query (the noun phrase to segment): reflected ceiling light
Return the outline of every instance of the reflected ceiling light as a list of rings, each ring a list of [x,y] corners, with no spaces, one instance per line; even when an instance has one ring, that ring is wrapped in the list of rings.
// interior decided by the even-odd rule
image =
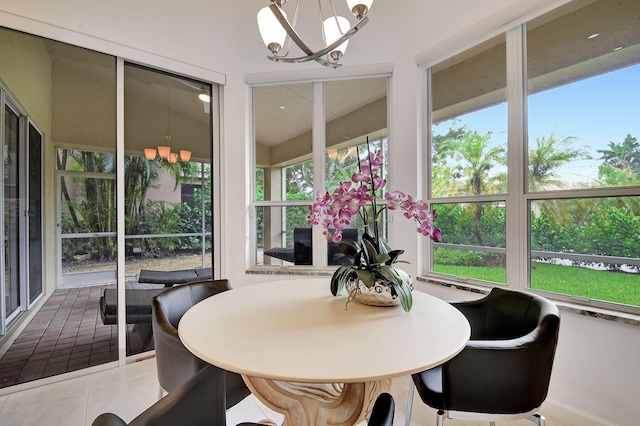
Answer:
[[[589,36],[588,35],[588,39],[593,39],[599,36],[599,33],[596,33],[592,34]]]
[[[212,98],[208,95],[204,93],[202,93],[198,95],[198,98],[202,101],[206,103],[210,103],[211,99]]]
[[[337,68],[341,66],[338,62],[345,52],[349,39],[368,22],[367,13],[374,0],[346,0],[347,5],[358,21],[352,26],[347,19],[337,14],[332,0],[325,0],[332,12],[325,19],[322,6],[322,0],[318,0],[320,16],[320,25],[325,47],[315,52],[303,41],[295,29],[301,0],[297,0],[292,24],[290,23],[282,7],[288,0],[270,0],[270,5],[260,10],[257,16],[259,30],[264,43],[273,55],[267,56],[270,60],[294,63],[300,62],[315,61],[327,67]],[[298,57],[288,57],[289,51],[288,46],[284,54],[278,54],[285,45],[285,41],[293,41],[305,55]]]
[[[145,157],[146,159],[151,161],[155,160],[156,156],[156,149],[152,148],[145,148],[144,151]]]
[[[172,137],[170,133],[169,92],[167,88],[167,132],[164,138],[164,144],[157,146],[157,154],[159,158],[167,161],[172,164],[177,162],[178,158],[184,162],[189,162],[191,158],[191,151],[187,150],[180,150],[179,154],[172,152]],[[154,161],[156,158],[156,148],[145,148],[144,151],[145,158],[150,161]],[[199,95],[200,99],[206,102],[203,97],[205,95],[210,102],[210,97],[203,93]]]
[[[170,135],[166,135],[164,136],[165,142],[167,144],[158,146],[158,154],[160,158],[164,159],[168,159],[171,152],[171,139],[172,139]]]

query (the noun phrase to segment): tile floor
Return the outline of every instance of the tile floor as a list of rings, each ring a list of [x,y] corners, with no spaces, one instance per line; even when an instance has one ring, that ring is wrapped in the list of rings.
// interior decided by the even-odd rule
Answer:
[[[103,412],[113,412],[122,417],[125,421],[129,421],[156,401],[157,385],[155,361],[153,358],[129,364],[124,367],[114,368],[70,379],[0,396],[0,426],[30,426],[44,424],[74,426],[89,426],[95,417]],[[243,421],[256,421],[269,418],[281,424],[282,416],[270,410],[251,396],[227,412],[227,424],[231,426]],[[404,425],[407,392],[409,388],[409,377],[394,379],[391,392],[396,402],[395,425]],[[422,404],[416,394],[411,422],[411,426],[435,426],[435,411]],[[488,425],[488,422],[467,422],[448,420],[444,423],[448,426],[473,426]],[[499,426],[534,425],[524,419],[516,422],[501,422]],[[547,419],[547,425],[555,426],[559,425]]]

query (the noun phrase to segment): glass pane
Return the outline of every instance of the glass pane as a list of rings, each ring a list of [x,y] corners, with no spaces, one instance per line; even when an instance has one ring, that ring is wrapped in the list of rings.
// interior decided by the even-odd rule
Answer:
[[[117,246],[116,237],[99,237],[63,237],[61,242],[62,246],[62,269],[63,274],[86,272],[94,272],[111,270],[112,271],[117,268]],[[112,278],[116,274],[111,274]]]
[[[506,109],[506,51],[505,36],[501,35],[450,59],[432,69],[431,96],[433,109],[432,144],[432,197],[440,197],[505,193],[507,184],[506,165],[507,114]]]
[[[284,206],[280,207],[256,207],[257,227],[257,239],[258,243],[256,265],[310,265],[312,260],[311,253],[311,228],[307,222],[309,213],[309,206]]]
[[[286,200],[311,200],[314,198],[313,183],[313,161],[305,161],[290,166],[284,167],[283,171],[284,177],[284,183],[285,187],[284,192]]]
[[[28,246],[13,251],[14,258],[10,260],[11,269],[26,271],[20,278],[21,294],[26,296],[20,303],[23,310],[46,290],[47,300],[38,312],[24,312],[23,332],[17,335],[0,362],[0,388],[118,360],[117,326],[102,323],[98,308],[104,285],[115,286],[115,237],[81,237],[75,249],[70,248],[62,234],[62,224],[56,214],[63,210],[66,226],[73,222],[69,212],[75,208],[77,223],[66,229],[94,229],[116,231],[110,218],[113,197],[95,193],[96,197],[107,201],[100,212],[90,209],[82,192],[87,181],[64,176],[71,192],[69,199],[79,202],[73,206],[54,195],[59,193],[62,174],[56,174],[53,182],[42,182],[42,169],[51,166],[58,172],[93,172],[94,183],[99,186],[106,182],[111,192],[113,180],[95,178],[111,172],[88,166],[89,155],[61,166],[57,163],[61,158],[58,151],[54,157],[42,159],[44,146],[81,146],[85,149],[114,155],[116,148],[116,57],[14,31],[0,28],[0,49],[3,53],[3,65],[0,76],[16,104],[20,105],[20,131],[27,131],[19,141],[26,144],[20,152],[26,154],[16,166],[25,180],[19,185],[17,194],[23,201],[20,220],[11,232]],[[50,246],[63,248],[46,253],[65,272],[70,258],[77,272],[63,273],[62,280],[52,271],[46,276],[42,276],[42,222],[52,223]],[[41,200],[51,196],[55,198],[46,210],[42,208]],[[103,267],[110,269],[108,280],[103,280],[103,270],[95,270]],[[88,259],[99,251],[103,258]],[[72,275],[79,279],[72,282],[65,279]],[[104,245],[111,246],[111,251],[105,250]],[[81,270],[80,265],[90,268]]]
[[[447,274],[492,282],[502,284],[506,283],[506,255],[505,251],[506,231],[506,210],[503,203],[467,203],[463,204],[434,204],[433,207],[438,214],[437,225],[442,231],[442,241],[434,244],[434,271]]]
[[[533,201],[530,208],[531,220],[530,236],[531,246],[531,288],[606,301],[640,306],[640,206],[640,197],[614,197],[608,198],[573,199]]]
[[[32,303],[43,293],[43,283],[42,218],[42,135],[30,122],[29,126],[28,157],[29,161],[28,172],[28,232],[29,262],[29,302]]]
[[[313,103],[313,86],[310,82],[299,84],[275,85],[254,88],[254,114],[256,170],[262,169],[261,175],[256,177],[256,199],[268,201],[295,200],[311,200],[313,196],[312,133]]]
[[[4,113],[4,138],[2,150],[3,156],[4,216],[4,296],[5,319],[11,317],[13,313],[18,311],[21,303],[20,290],[20,216],[19,173],[20,163],[18,146],[20,134],[19,117],[9,106],[5,104]]]
[[[62,234],[116,232],[116,183],[114,179],[101,179],[95,178],[60,176],[61,212],[60,230]],[[88,156],[93,160],[93,164],[100,163],[100,158],[112,158],[111,154],[106,156],[98,154]],[[97,259],[101,259],[101,254],[97,254]]]
[[[383,177],[387,177],[387,169],[386,165],[388,160],[387,143],[387,87],[388,81],[386,77],[332,81],[325,83],[326,151],[326,173],[327,191],[331,192],[338,186],[340,181],[351,181],[351,175],[358,170],[357,158],[367,158],[367,139],[370,143],[371,152],[381,151],[384,160]]]
[[[165,286],[172,286],[172,282],[149,283],[140,278],[141,270],[160,271],[192,270],[211,267],[211,240],[204,242],[212,233],[212,192],[211,165],[212,127],[211,114],[212,93],[212,85],[125,63],[125,152],[125,229],[126,239],[125,243],[127,287],[126,297],[130,298],[147,290],[159,291]],[[153,349],[150,323],[127,325],[127,354],[133,354]]]
[[[344,149],[328,148],[326,151],[325,163],[326,161],[326,189],[330,194],[339,186],[340,182],[351,182],[353,174],[359,171],[358,159],[366,159],[369,155],[369,148],[372,155],[377,152],[381,153],[383,160],[383,165],[378,173],[382,179],[387,180],[387,186],[383,187],[376,195],[378,199],[383,199],[385,193],[389,184],[388,177],[388,148],[387,137],[378,139],[370,140],[369,145],[365,143],[355,146],[350,146]]]
[[[637,116],[640,105],[640,57],[637,53],[640,42],[637,18],[640,13],[640,3],[634,0],[618,1],[573,2],[527,24],[529,137],[529,188],[532,192],[552,189],[563,189],[638,185],[640,170],[640,121]]]

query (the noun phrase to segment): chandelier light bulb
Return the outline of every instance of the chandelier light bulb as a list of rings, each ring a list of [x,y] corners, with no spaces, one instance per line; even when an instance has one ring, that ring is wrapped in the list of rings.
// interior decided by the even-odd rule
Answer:
[[[331,16],[323,22],[326,41],[326,46],[330,45],[340,38],[344,33],[350,29],[350,24],[348,20],[341,16]],[[338,62],[338,61],[347,49],[348,44],[348,40],[346,40],[334,50],[329,53],[334,62]]]
[[[156,156],[156,149],[152,148],[145,148],[144,150],[144,154],[146,159],[151,161],[155,160]]]
[[[362,19],[368,12],[371,7],[373,0],[346,0],[347,4],[349,8],[357,19]]]
[[[170,147],[168,146],[158,146],[157,150],[158,152],[159,157],[163,159],[168,159],[170,154]]]
[[[280,23],[269,7],[265,7],[258,12],[257,16],[258,28],[264,43],[267,47],[275,56],[278,52],[284,44],[286,37],[286,31]],[[282,12],[286,19],[286,14],[282,11]]]

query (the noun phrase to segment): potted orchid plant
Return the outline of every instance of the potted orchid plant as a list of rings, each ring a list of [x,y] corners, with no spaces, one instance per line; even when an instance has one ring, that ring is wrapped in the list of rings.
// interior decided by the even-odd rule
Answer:
[[[403,210],[405,218],[412,219],[418,224],[417,232],[436,241],[440,241],[441,233],[440,229],[434,228],[435,211],[429,209],[428,204],[400,191],[387,192],[384,197],[386,203],[378,203],[377,195],[387,184],[380,174],[384,159],[380,151],[372,152],[367,139],[367,155],[362,157],[358,154],[358,169],[352,176],[350,181],[341,182],[332,194],[318,192],[315,202],[310,209],[309,222],[313,225],[322,225],[326,239],[337,242],[342,255],[349,258],[349,262],[338,267],[331,279],[331,291],[334,296],[339,295],[346,286],[349,293],[347,303],[357,298],[362,285],[368,289],[377,286],[376,291],[380,291],[379,285],[386,286],[393,299],[398,299],[404,310],[408,312],[412,308],[411,277],[406,272],[393,266],[405,250],[393,249],[380,236],[380,220],[383,210]],[[342,231],[356,216],[360,216],[364,224],[364,232],[360,241],[352,244],[342,242]]]

